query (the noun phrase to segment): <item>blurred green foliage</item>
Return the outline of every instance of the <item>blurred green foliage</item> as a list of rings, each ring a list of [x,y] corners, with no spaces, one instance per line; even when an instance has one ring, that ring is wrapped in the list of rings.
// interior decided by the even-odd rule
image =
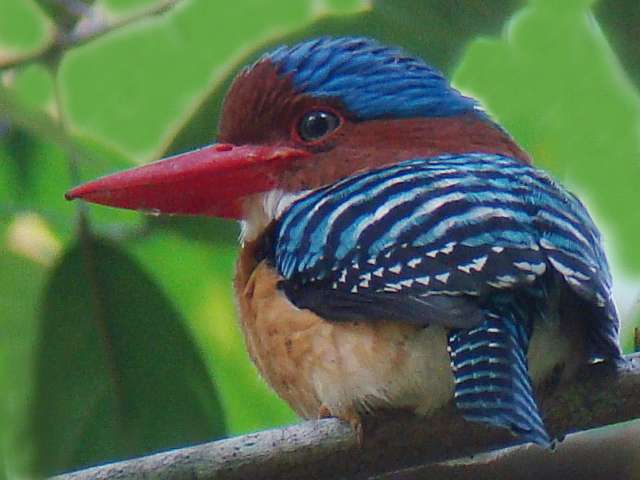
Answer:
[[[40,320],[30,426],[35,442],[35,463],[40,473],[61,472],[72,466],[96,464],[112,459],[142,454],[171,446],[203,441],[225,435],[225,422],[214,386],[181,316],[154,281],[120,248],[95,239],[88,233],[82,233],[79,243],[70,247],[50,274],[39,314]]]
[[[53,23],[33,0],[3,0],[0,6],[0,62],[10,62],[27,58],[38,53],[47,47],[54,39],[55,31],[53,27]]]
[[[465,0],[379,0],[366,4],[359,0],[238,0],[234,2],[147,0],[46,1],[0,0],[0,131],[0,476],[16,477],[27,472],[51,473],[92,463],[293,422],[293,413],[267,389],[248,360],[236,322],[231,287],[237,227],[229,222],[206,219],[153,218],[130,212],[65,203],[62,195],[70,186],[104,173],[214,141],[219,105],[235,71],[274,45],[322,34],[365,34],[406,48],[444,70],[459,88],[481,100],[490,111],[542,165],[584,198],[604,231],[612,260],[625,324],[623,346],[632,349],[632,327],[640,323],[628,313],[640,293],[640,213],[637,190],[640,173],[640,116],[637,1],[617,0],[496,0],[488,3]],[[83,36],[97,25],[113,26],[105,34]]]

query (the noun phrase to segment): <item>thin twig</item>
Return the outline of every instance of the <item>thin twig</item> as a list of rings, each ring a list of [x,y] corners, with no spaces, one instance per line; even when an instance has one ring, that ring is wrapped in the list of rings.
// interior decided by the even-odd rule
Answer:
[[[144,19],[162,14],[173,8],[173,7],[182,0],[165,0],[156,4],[151,8],[138,11],[130,15],[111,21],[99,12],[96,8],[92,8],[89,12],[89,16],[85,16],[74,30],[66,34],[59,37],[57,41],[57,46],[67,49],[87,42],[112,31]]]
[[[81,0],[52,0],[57,4],[61,6],[70,16],[81,18],[79,17],[87,16],[91,10],[92,7]]]
[[[87,9],[74,29],[67,32],[59,30],[53,42],[46,48],[31,56],[9,59],[4,62],[0,62],[0,69],[7,69],[26,65],[35,62],[48,61],[52,58],[58,58],[64,51],[92,40],[116,30],[134,23],[140,20],[163,14],[177,5],[181,0],[165,0],[154,5],[150,8],[137,11],[132,14],[112,20],[103,15],[96,7],[87,7]]]
[[[55,480],[93,480],[104,479],[131,480],[143,478],[170,479],[222,479],[369,478],[391,472],[413,479],[410,470],[471,455],[491,453],[512,446],[515,440],[507,432],[464,421],[451,405],[423,420],[405,413],[396,413],[370,419],[365,425],[365,444],[360,448],[351,427],[335,419],[325,419],[181,449],[58,476]],[[640,353],[628,357],[629,364],[614,371],[605,365],[588,366],[575,382],[556,386],[548,386],[538,391],[547,427],[557,438],[573,431],[583,431],[606,425],[615,424],[640,417]],[[515,450],[526,457],[552,455],[535,446],[525,446]],[[640,442],[630,444],[640,456]],[[601,438],[601,433],[588,432],[584,434]],[[568,449],[562,441],[558,449],[562,451]],[[623,427],[620,435],[629,435]],[[392,475],[379,478],[396,478]]]

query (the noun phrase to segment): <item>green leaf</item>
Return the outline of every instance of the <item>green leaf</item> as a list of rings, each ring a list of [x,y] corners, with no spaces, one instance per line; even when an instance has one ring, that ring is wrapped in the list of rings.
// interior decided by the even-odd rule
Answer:
[[[52,23],[39,6],[32,0],[0,0],[0,67],[35,55],[49,46],[54,41],[55,31]]]
[[[64,200],[64,193],[76,183],[72,179],[72,169],[81,180],[95,178],[106,171],[121,169],[130,165],[128,160],[116,154],[107,146],[85,141],[81,143],[71,139],[55,120],[31,103],[25,103],[16,98],[16,93],[0,86],[0,111],[6,115],[6,124],[0,138],[0,174],[9,180],[0,184],[0,214],[12,214],[22,210],[34,210],[46,217],[60,236],[69,237],[75,230],[75,218],[77,205]],[[89,206],[97,231],[106,234],[118,233],[125,227],[134,228],[142,222],[142,216],[137,212]],[[71,168],[72,160],[76,168]]]
[[[637,180],[640,176],[640,137],[637,132],[640,125],[640,96],[624,79],[624,73],[613,60],[613,54],[601,32],[595,27],[586,1],[575,1],[558,10],[554,0],[538,0],[515,16],[502,38],[494,40],[480,39],[472,44],[454,78],[456,84],[481,100],[497,118],[533,156],[535,163],[551,171],[586,202],[604,232],[608,247],[613,250],[626,271],[640,273],[640,256],[636,251],[640,240],[640,210],[630,207],[637,204]]]
[[[69,202],[64,199],[64,194],[73,184],[70,177],[69,158],[65,151],[54,144],[15,125],[0,140],[0,180],[4,175],[6,182],[0,182],[0,215],[10,215],[24,211],[36,211],[46,219],[56,234],[64,240],[71,239],[77,230],[76,221],[78,204]],[[144,217],[136,212],[90,206],[95,231],[105,234],[117,233],[126,228],[135,228],[143,223]],[[78,169],[83,179],[95,178],[103,170],[101,163],[92,158],[83,157],[78,159]],[[127,164],[111,160],[115,168],[122,167]]]
[[[0,240],[0,298],[0,365],[0,459],[4,456],[5,466],[8,472],[25,474],[30,453],[31,439],[25,430],[25,422],[32,378],[33,365],[32,352],[36,338],[38,295],[44,282],[45,269],[40,265],[6,251],[4,235]],[[3,464],[0,460],[0,478],[2,477]],[[0,216],[0,224],[4,222]]]
[[[44,110],[53,115],[57,114],[57,109],[55,101],[53,78],[49,70],[41,64],[31,64],[19,69],[16,69],[15,74],[10,84],[10,89],[15,93],[18,100],[30,108]]]
[[[636,86],[640,86],[640,28],[640,3],[636,0],[599,0],[594,7],[597,19],[602,26],[607,37],[611,43],[630,76],[635,82]]]
[[[198,351],[183,326],[183,320],[161,290],[142,269],[121,250],[100,240],[88,239],[68,250],[49,278],[42,306],[31,422],[35,436],[35,465],[38,472],[46,474],[69,470],[92,464],[144,454],[154,451],[217,438],[225,434],[224,420],[215,388]]]
[[[187,216],[160,216],[158,217],[147,217],[147,221],[149,228],[155,231],[167,230],[177,232],[189,239],[199,241],[205,242],[212,246],[227,245],[237,245],[240,234],[239,222],[209,217]]]
[[[51,117],[44,112],[26,105],[16,98],[14,94],[5,87],[0,85],[0,112],[9,119],[12,125],[17,125],[32,133],[55,143],[69,151],[76,151],[76,147],[61,128]]]
[[[468,43],[479,36],[498,33],[514,12],[526,2],[522,0],[495,0],[491,2],[476,2],[465,0],[453,0],[445,2],[441,0],[429,0],[418,2],[414,0],[374,0],[374,11],[381,17],[380,21],[386,23],[388,32],[381,35],[381,39],[389,43],[397,43],[426,59],[430,63],[445,71],[450,70],[458,61]]]
[[[15,186],[13,169],[9,168],[9,155],[3,141],[0,141],[0,220],[9,215],[12,207],[13,198],[17,195],[17,190]],[[0,140],[4,140],[6,133],[4,135],[0,135]],[[3,127],[0,124],[0,129]]]
[[[73,133],[102,141],[140,162],[156,158],[173,138],[176,132],[193,113],[193,109],[211,84],[225,75],[230,59],[236,58],[254,42],[304,24],[313,14],[310,1],[290,0],[275,2],[248,0],[241,2],[185,1],[167,14],[137,23],[68,52],[61,63],[59,74],[62,109]],[[215,137],[215,124],[204,124],[199,127],[211,142]],[[348,2],[342,7],[351,10],[354,2]]]
[[[166,233],[130,243],[130,250],[158,280],[170,297],[179,307],[205,356],[210,369],[216,380],[229,431],[232,435],[259,430],[293,422],[296,418],[288,406],[273,393],[260,378],[248,355],[238,326],[232,288],[232,282],[237,247],[225,246],[189,241],[174,234]]]
[[[34,139],[25,130],[8,125],[6,130],[0,139],[0,150],[1,168],[6,181],[0,183],[0,198],[6,206],[11,205],[12,208],[18,203],[26,200],[27,188],[32,172],[31,168],[34,149]]]
[[[148,9],[160,3],[170,3],[166,0],[98,0],[95,5],[100,5],[104,8],[112,12],[116,12],[120,14],[124,14],[141,9]]]
[[[104,12],[108,18],[124,18],[145,13],[164,6],[169,6],[182,0],[99,0],[95,2],[94,6]]]

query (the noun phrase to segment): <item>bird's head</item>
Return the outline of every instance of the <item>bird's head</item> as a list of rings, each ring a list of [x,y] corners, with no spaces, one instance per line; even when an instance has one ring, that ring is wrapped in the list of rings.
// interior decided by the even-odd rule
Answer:
[[[527,155],[478,106],[477,102],[454,89],[440,73],[421,60],[367,38],[323,37],[288,47],[279,47],[239,73],[226,96],[220,118],[218,143],[153,163],[104,177],[72,189],[67,195],[68,199],[81,198],[91,202],[122,208],[154,211],[169,214],[198,214],[240,219],[253,217],[259,228],[265,225],[295,197],[305,191],[327,185],[358,172],[414,158],[449,153],[480,152],[508,154],[527,162]]]

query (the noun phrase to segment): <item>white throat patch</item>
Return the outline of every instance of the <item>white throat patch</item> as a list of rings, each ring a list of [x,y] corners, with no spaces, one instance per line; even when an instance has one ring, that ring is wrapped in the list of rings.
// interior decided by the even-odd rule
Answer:
[[[270,191],[254,195],[246,200],[244,204],[244,218],[241,222],[241,228],[240,241],[243,245],[246,242],[255,240],[272,221],[277,220],[288,207],[294,202],[310,193],[310,190],[292,193],[276,189]]]

